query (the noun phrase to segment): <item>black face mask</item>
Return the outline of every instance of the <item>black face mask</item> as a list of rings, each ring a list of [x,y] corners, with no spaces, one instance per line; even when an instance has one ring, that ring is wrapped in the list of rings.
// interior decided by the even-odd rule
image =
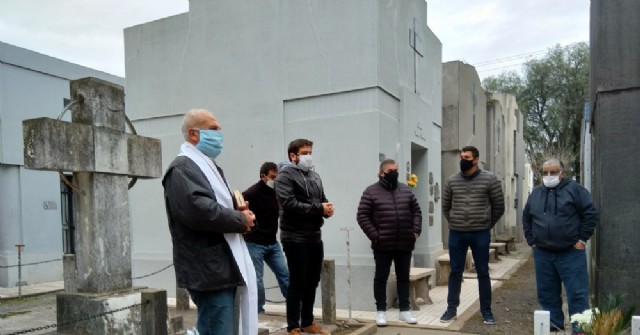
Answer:
[[[390,171],[381,176],[380,178],[384,185],[388,185],[391,189],[395,189],[397,186],[398,178],[399,174],[398,171]]]
[[[474,167],[473,160],[460,159],[460,168],[462,172],[465,172]]]

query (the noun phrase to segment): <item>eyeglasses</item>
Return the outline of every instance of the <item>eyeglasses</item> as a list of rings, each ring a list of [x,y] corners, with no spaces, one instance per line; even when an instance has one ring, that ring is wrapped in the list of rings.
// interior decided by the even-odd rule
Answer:
[[[560,171],[543,171],[542,174],[544,176],[556,176],[560,174],[561,172],[562,174],[562,170],[558,170]]]

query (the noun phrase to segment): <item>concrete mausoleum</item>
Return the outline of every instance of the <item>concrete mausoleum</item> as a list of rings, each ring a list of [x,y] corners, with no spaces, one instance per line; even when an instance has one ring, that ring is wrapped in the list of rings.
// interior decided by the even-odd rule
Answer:
[[[326,194],[336,207],[336,213],[324,226],[325,257],[336,259],[336,299],[338,308],[347,306],[346,235],[342,228],[351,228],[352,308],[374,310],[372,287],[374,261],[369,243],[355,221],[358,202],[365,187],[376,181],[380,159],[393,157],[398,163],[403,177],[413,172],[420,179],[415,190],[423,211],[423,232],[417,244],[414,266],[434,267],[433,259],[443,252],[440,221],[439,190],[441,171],[442,82],[441,43],[428,27],[426,2],[418,0],[388,2],[360,0],[348,1],[302,1],[286,0],[267,2],[190,0],[190,12],[125,29],[125,43],[128,114],[140,132],[161,139],[164,169],[172,161],[184,139],[179,129],[185,110],[196,107],[210,109],[221,122],[225,136],[224,150],[217,161],[223,169],[232,189],[244,189],[257,181],[259,166],[265,161],[286,160],[286,147],[291,140],[302,137],[314,140],[314,168],[322,176]],[[131,192],[133,243],[132,256],[135,273],[149,273],[172,263],[172,250],[159,180],[143,181]],[[139,285],[166,288],[173,297],[174,272],[165,271],[135,282]]]
[[[515,237],[518,242],[523,242],[522,219],[522,213],[526,199],[523,195],[525,175],[525,165],[523,130],[523,118],[517,104],[516,99],[513,95],[502,93],[487,93],[487,126],[488,148],[486,168],[495,173],[502,182],[505,200],[505,212],[503,218],[494,228],[494,235],[505,235]]]
[[[473,145],[480,151],[480,167],[494,173],[502,183],[505,200],[505,213],[492,231],[492,236],[510,236],[521,242],[523,236],[521,222],[522,212],[528,193],[525,181],[523,127],[523,118],[514,96],[502,93],[484,93],[476,68],[460,61],[452,61],[443,64],[443,108],[442,151],[442,178],[444,182],[452,175],[459,172],[459,151],[463,146]],[[447,245],[448,233],[446,219],[442,216],[443,230],[442,240]]]

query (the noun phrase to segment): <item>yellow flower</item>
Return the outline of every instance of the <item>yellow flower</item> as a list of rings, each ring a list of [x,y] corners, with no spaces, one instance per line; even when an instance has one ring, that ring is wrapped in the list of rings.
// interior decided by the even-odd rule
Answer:
[[[411,174],[409,179],[407,181],[407,185],[413,188],[415,188],[416,187],[418,182],[418,178],[416,174]]]

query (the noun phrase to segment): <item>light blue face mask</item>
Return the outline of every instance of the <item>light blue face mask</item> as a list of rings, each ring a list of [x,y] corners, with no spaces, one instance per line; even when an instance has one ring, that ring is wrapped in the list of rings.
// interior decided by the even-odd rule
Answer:
[[[200,136],[199,142],[196,144],[196,148],[206,155],[212,159],[215,159],[221,152],[223,148],[223,133],[222,131],[207,129],[198,129]]]

